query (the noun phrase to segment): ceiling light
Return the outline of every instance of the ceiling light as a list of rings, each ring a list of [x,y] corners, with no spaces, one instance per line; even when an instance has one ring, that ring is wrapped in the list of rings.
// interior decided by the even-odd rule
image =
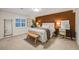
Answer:
[[[31,9],[35,12],[38,12],[42,9],[40,8],[33,8]]]

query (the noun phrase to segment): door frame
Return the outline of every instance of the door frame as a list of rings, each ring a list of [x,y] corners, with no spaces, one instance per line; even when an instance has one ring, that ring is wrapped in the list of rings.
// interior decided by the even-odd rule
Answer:
[[[13,28],[12,19],[4,19],[4,37],[8,36],[12,36],[13,34]],[[5,32],[6,27],[5,29],[5,22],[7,21],[11,21],[11,26],[12,30],[11,28],[11,34],[9,35],[5,35],[6,30]]]

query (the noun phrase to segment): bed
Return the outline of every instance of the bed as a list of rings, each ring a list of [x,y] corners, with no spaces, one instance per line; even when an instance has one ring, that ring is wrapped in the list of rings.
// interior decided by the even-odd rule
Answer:
[[[43,23],[41,27],[37,28],[38,27],[34,28],[28,28],[28,32],[34,32],[38,34],[39,34],[40,38],[39,36],[39,41],[41,41],[41,43],[45,43],[48,39],[52,38],[53,35],[55,30],[54,25],[54,23]]]

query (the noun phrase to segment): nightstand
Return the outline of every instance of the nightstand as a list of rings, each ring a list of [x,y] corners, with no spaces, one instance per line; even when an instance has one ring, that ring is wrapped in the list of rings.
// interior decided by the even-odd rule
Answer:
[[[59,29],[55,29],[55,32],[54,33],[56,38],[59,34]]]

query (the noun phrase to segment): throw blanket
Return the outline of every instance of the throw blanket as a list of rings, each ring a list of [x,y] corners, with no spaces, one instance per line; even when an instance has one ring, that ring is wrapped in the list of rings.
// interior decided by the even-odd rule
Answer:
[[[50,30],[45,28],[39,28],[45,30],[47,34],[47,39],[50,39]]]

